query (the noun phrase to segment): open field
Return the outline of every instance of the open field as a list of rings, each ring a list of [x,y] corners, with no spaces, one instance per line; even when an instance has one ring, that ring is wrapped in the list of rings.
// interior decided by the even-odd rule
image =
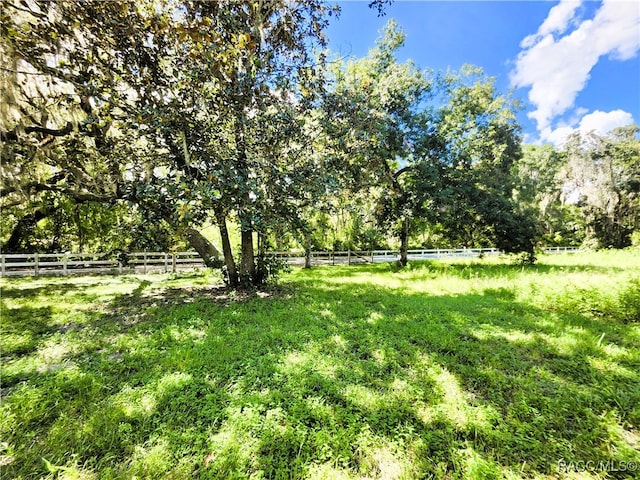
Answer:
[[[17,279],[2,279],[2,371],[0,449],[1,478],[156,478],[402,479],[425,478],[638,478],[640,435],[640,252],[631,250],[542,257],[533,267],[514,266],[501,259],[416,262],[401,272],[388,264],[296,270],[284,277],[279,289],[247,295],[220,289],[213,274]]]

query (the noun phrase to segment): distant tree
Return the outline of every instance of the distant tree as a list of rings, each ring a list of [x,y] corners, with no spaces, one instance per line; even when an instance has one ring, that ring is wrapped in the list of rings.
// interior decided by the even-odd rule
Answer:
[[[604,136],[593,133],[586,134],[576,133],[570,137],[563,149],[566,159],[564,188],[570,191],[578,198],[577,205],[587,229],[587,237],[592,239],[600,247],[622,248],[631,244],[631,234],[640,227],[640,142],[637,138],[638,126],[629,126],[616,129]]]
[[[412,62],[398,63],[394,56],[405,36],[392,20],[382,37],[366,58],[349,62],[338,71],[329,106],[338,105],[331,116],[338,141],[333,148],[344,153],[345,168],[352,173],[354,187],[383,186],[378,212],[382,224],[397,235],[400,243],[400,265],[406,265],[409,240],[413,229],[425,221],[438,225],[451,241],[470,246],[489,243],[509,252],[525,252],[533,256],[535,225],[529,213],[519,208],[513,199],[514,179],[509,169],[520,156],[520,137],[514,111],[517,106],[506,97],[497,93],[492,79],[484,77],[479,69],[466,66],[460,74],[452,73],[437,77],[417,69]]]
[[[521,156],[520,128],[515,115],[519,104],[496,91],[494,79],[486,77],[478,67],[465,66],[459,74],[446,74],[440,82],[442,100],[436,118],[434,149],[430,155],[435,158],[441,175],[442,191],[436,201],[437,221],[467,246],[478,246],[487,242],[506,252],[525,252],[533,259],[536,232],[535,223],[530,211],[519,208],[513,197],[515,182],[511,169]]]
[[[531,210],[534,214],[538,228],[540,239],[545,245],[556,245],[560,246],[581,244],[584,239],[584,222],[581,218],[579,209],[571,197],[574,193],[566,184],[566,156],[551,144],[543,145],[523,145],[523,157],[514,165],[513,170],[516,179],[516,200],[523,210]]]
[[[380,218],[385,227],[395,231],[401,240],[404,260],[406,255],[408,223],[411,212],[402,185],[398,180],[404,164],[412,160],[415,139],[424,126],[421,122],[424,117],[420,111],[421,102],[428,96],[431,85],[430,79],[411,62],[400,64],[395,59],[395,51],[402,46],[406,36],[392,19],[387,25],[383,34],[366,58],[351,61],[334,69],[335,85],[325,104],[329,120],[328,127],[335,141],[331,147],[341,161],[341,167],[348,179],[347,187],[353,189],[382,189],[380,196],[383,201]]]

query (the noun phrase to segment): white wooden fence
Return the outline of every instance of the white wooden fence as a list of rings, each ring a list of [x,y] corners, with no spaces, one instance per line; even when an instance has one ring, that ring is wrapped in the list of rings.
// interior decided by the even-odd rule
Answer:
[[[115,258],[108,258],[103,254],[4,254],[0,255],[0,276],[38,276],[84,274],[106,274],[175,272],[194,269],[205,266],[202,258],[195,252],[166,253],[162,252],[136,252],[126,254],[126,261],[122,261]]]
[[[318,251],[311,252],[311,265],[347,265],[365,263],[381,263],[393,261],[399,258],[399,250],[348,251],[336,251],[332,252]],[[430,249],[408,250],[408,260],[419,260],[452,257],[476,257],[493,255],[497,255],[501,252],[494,248],[484,248],[480,249]],[[271,252],[271,254],[286,261],[292,265],[304,265],[305,261],[304,252]]]
[[[103,254],[74,254],[70,253],[54,254],[0,254],[0,276],[45,276],[83,274],[168,273],[204,268],[204,262],[197,252],[180,252],[176,253],[156,252],[134,252],[121,256],[121,260],[114,258],[108,258]],[[376,250],[366,251],[311,252],[311,265],[346,265],[368,263],[380,263],[394,261],[400,256],[398,250]],[[480,248],[476,249],[426,249],[408,250],[408,260],[416,260],[447,258],[473,258],[500,255],[500,251],[494,248]],[[292,265],[304,265],[305,257],[303,252],[270,252],[270,254],[282,259]],[[545,250],[549,254],[578,252],[579,247],[552,247]]]

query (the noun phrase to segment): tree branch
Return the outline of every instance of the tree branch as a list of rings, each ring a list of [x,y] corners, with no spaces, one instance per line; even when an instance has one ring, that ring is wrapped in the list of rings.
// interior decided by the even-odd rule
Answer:
[[[52,129],[40,126],[36,126],[26,127],[25,130],[26,133],[33,133],[31,132],[43,133],[47,135],[56,136],[61,137],[59,136],[64,136],[72,132],[73,126],[71,122],[67,122],[64,128],[60,129]]]
[[[29,126],[24,128],[25,133],[29,134],[32,133],[42,133],[49,136],[54,136],[59,137],[67,135],[72,132],[73,126],[71,122],[67,122],[64,128],[58,129],[53,129],[37,125]],[[5,141],[18,141],[18,134],[16,129],[10,131],[6,132],[0,132],[0,140]]]
[[[414,169],[416,167],[410,166],[405,166],[397,171],[393,174],[393,178],[396,180],[403,174],[409,171]]]

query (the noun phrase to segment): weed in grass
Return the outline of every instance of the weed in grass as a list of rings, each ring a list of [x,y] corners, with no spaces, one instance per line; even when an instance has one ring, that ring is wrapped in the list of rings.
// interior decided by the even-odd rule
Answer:
[[[634,278],[622,289],[618,295],[619,315],[622,320],[626,322],[640,322],[640,278]]]

